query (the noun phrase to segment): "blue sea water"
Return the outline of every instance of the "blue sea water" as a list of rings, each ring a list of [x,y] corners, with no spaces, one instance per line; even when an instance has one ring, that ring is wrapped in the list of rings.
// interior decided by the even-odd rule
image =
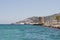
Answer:
[[[31,25],[14,25],[4,24],[0,24],[0,40],[60,40],[60,29],[50,28],[41,26]]]

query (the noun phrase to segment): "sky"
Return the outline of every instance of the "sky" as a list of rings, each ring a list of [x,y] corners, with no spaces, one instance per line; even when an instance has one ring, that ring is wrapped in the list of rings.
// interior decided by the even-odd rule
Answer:
[[[51,15],[57,13],[59,13],[60,11],[60,0],[0,0],[0,24],[4,24],[15,23],[16,22],[24,19],[32,16],[46,16]]]

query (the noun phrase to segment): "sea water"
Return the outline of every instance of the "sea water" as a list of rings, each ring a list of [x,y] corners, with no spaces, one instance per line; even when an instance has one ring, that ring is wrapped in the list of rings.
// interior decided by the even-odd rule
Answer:
[[[50,28],[36,25],[16,25],[4,24],[0,24],[0,40],[60,40],[60,29]]]

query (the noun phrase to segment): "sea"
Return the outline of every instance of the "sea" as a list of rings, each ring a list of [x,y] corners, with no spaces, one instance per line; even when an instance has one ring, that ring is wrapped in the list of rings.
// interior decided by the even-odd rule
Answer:
[[[52,28],[42,26],[38,25],[21,25],[9,24],[0,24],[0,40],[60,40],[60,29]]]

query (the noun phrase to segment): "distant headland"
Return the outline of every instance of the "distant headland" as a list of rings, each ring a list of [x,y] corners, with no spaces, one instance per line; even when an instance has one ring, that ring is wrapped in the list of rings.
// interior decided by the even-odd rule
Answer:
[[[16,22],[16,24],[27,24],[38,25],[42,25],[48,27],[59,28],[60,30],[60,13],[56,13],[56,14],[48,16],[38,17],[35,16],[27,18],[21,21]]]

